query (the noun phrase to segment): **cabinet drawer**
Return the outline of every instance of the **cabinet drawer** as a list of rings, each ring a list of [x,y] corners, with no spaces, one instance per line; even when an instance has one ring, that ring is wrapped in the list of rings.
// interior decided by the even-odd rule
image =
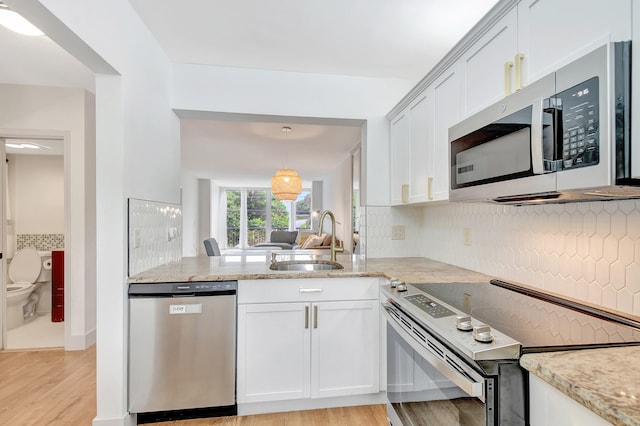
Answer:
[[[260,303],[283,302],[314,301],[349,300],[377,299],[381,278],[375,277],[360,277],[356,278],[329,278],[307,279],[278,279],[242,280],[238,281],[238,303]]]

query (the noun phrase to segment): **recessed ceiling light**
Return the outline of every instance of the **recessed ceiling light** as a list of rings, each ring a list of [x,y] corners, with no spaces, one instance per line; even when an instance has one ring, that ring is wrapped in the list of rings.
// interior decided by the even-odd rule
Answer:
[[[4,3],[0,2],[0,24],[6,28],[20,34],[30,36],[42,36],[45,34],[19,14],[9,9]]]
[[[23,149],[24,147],[23,148],[22,144],[6,143],[6,147],[17,149]]]
[[[32,149],[40,149],[40,146],[33,144],[23,143],[22,146],[23,148]]]

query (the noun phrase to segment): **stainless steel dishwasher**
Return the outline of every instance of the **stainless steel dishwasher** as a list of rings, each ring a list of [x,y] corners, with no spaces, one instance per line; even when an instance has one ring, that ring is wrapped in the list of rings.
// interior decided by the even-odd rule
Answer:
[[[138,423],[237,414],[236,395],[236,281],[215,282],[161,283],[133,283],[129,285],[129,362],[128,387],[129,391],[128,408],[130,413],[138,413]]]

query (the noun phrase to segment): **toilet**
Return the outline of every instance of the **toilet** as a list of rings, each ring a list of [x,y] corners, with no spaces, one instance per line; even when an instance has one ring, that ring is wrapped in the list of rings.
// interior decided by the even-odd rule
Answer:
[[[9,265],[8,274],[10,282],[7,283],[7,329],[12,329],[19,326],[28,320],[36,316],[36,308],[39,295],[34,292],[40,279],[42,278],[42,260],[40,255],[36,249],[32,248],[25,248],[14,255]]]

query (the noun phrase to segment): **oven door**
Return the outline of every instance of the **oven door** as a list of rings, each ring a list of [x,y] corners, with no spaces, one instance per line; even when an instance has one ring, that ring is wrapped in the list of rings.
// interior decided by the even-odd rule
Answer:
[[[392,426],[443,425],[497,425],[497,409],[494,405],[495,377],[482,375],[446,348],[410,319],[403,315],[394,307],[385,306],[385,315],[387,319],[387,391],[388,407],[387,411],[389,422]]]

